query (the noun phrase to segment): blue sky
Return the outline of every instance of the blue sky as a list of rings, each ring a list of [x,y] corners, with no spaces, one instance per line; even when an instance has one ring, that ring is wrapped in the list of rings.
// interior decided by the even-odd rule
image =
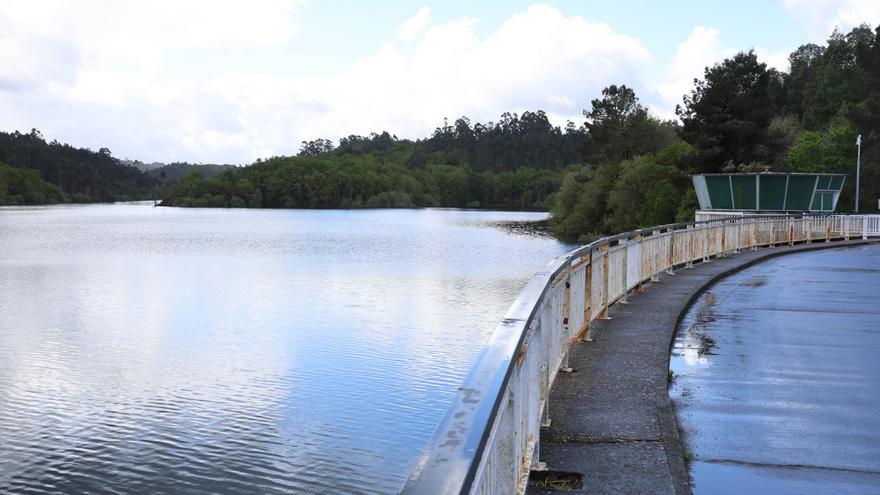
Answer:
[[[242,2],[235,0],[45,0],[38,2],[11,0],[0,4],[0,127],[4,130],[39,128],[47,138],[93,148],[108,147],[118,156],[153,161],[248,163],[259,157],[296,153],[301,140],[386,130],[403,137],[416,138],[428,134],[444,119],[465,115],[478,121],[496,120],[502,112],[544,109],[555,123],[582,122],[581,112],[608,84],[629,84],[656,115],[672,118],[675,106],[706,66],[742,50],[755,49],[762,61],[785,71],[787,54],[805,42],[823,42],[836,25],[845,31],[861,23],[880,24],[880,2],[873,0],[690,1],[666,2],[629,1],[385,2],[273,0]]]

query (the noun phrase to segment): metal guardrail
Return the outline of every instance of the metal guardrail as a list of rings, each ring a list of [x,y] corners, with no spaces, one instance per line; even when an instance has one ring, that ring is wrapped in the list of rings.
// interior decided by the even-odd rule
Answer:
[[[759,217],[760,216],[771,217],[794,216],[799,216],[799,214],[795,214],[779,212],[772,213],[752,213],[743,211],[721,210],[697,210],[694,215],[697,222],[703,221],[735,218],[739,218],[747,216]]]
[[[512,494],[525,492],[530,469],[539,467],[540,426],[549,424],[549,390],[558,372],[567,368],[568,350],[579,340],[589,340],[591,321],[607,317],[607,308],[646,282],[656,278],[660,273],[710,258],[765,246],[880,236],[880,215],[786,215],[774,217],[750,216],[659,226],[604,238],[555,258],[529,280],[482,350],[403,487],[402,494]]]

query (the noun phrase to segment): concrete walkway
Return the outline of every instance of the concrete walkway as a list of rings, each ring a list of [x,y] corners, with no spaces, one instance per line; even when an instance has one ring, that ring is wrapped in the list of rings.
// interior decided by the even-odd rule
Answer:
[[[690,304],[708,285],[725,276],[768,258],[794,252],[862,244],[873,241],[819,243],[761,249],[697,264],[692,269],[678,269],[674,275],[661,277],[659,281],[646,285],[643,293],[630,294],[628,304],[615,304],[609,311],[610,320],[595,322],[592,329],[593,342],[577,344],[570,354],[570,366],[576,371],[560,374],[550,392],[550,410],[551,426],[542,431],[540,458],[549,470],[577,472],[583,474],[583,488],[565,492],[587,494],[691,494],[687,468],[673,408],[667,390],[669,356],[677,325]],[[560,493],[549,489],[529,487],[528,494]]]

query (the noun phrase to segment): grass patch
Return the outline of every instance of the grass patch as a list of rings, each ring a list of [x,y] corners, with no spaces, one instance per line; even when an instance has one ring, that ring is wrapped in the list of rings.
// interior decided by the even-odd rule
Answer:
[[[682,455],[683,459],[687,462],[689,462],[693,461],[696,457],[694,453],[689,449],[685,447],[682,451]]]

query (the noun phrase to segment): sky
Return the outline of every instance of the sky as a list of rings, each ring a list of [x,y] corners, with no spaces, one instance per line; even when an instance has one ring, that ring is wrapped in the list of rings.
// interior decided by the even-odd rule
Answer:
[[[465,116],[476,122],[496,121],[502,113],[543,109],[556,125],[583,122],[582,110],[610,84],[628,84],[656,116],[674,119],[674,109],[706,67],[743,50],[754,49],[762,62],[787,71],[787,55],[803,43],[823,43],[835,27],[845,32],[861,23],[880,25],[880,0],[601,1],[445,1],[181,0],[0,0],[0,131],[39,129],[47,139],[95,149],[107,147],[118,157],[145,161],[247,164],[258,158],[296,154],[302,141],[384,131],[410,139],[428,136],[446,118]]]

